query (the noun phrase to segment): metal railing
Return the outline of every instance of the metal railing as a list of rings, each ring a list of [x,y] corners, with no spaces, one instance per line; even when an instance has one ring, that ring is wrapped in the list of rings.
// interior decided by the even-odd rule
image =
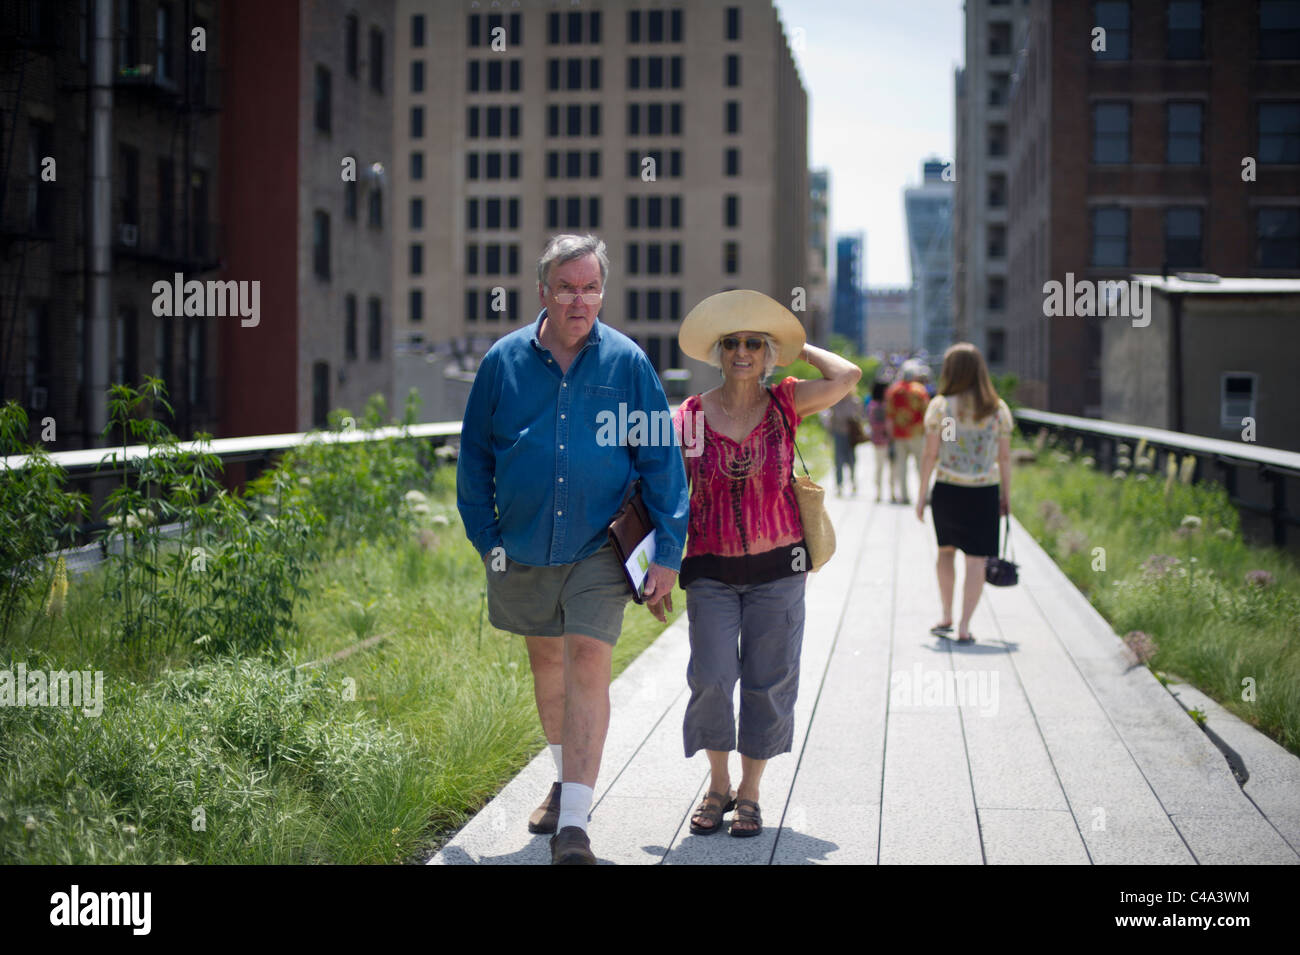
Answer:
[[[1110,472],[1119,456],[1117,450],[1119,443],[1135,443],[1144,439],[1149,447],[1169,453],[1195,456],[1196,466],[1192,480],[1206,479],[1208,466],[1217,467],[1231,501],[1238,509],[1271,518],[1274,544],[1279,547],[1287,546],[1287,525],[1300,525],[1300,517],[1287,511],[1287,482],[1300,479],[1300,453],[1154,428],[1019,408],[1014,414],[1022,430],[1027,435],[1032,425],[1078,436],[1093,453],[1099,470]],[[1242,471],[1254,474],[1271,485],[1271,502],[1266,504],[1245,499],[1238,491]]]

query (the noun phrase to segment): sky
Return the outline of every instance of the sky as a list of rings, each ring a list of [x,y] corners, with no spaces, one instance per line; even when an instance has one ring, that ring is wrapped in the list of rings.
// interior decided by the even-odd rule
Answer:
[[[964,17],[961,0],[775,0],[809,98],[809,166],[830,169],[830,225],[832,257],[835,237],[844,232],[866,232],[865,280],[868,286],[908,286],[911,281],[903,206],[903,190],[920,182],[922,160],[932,155],[951,161],[955,153],[954,70],[964,61]]]

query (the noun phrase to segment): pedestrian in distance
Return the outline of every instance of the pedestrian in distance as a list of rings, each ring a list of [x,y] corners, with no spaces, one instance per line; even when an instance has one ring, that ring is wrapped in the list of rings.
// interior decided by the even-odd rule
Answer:
[[[939,552],[936,567],[941,604],[941,619],[930,632],[945,639],[953,633],[952,605],[955,586],[955,552],[960,549],[966,558],[961,614],[956,631],[958,643],[975,642],[968,625],[984,588],[986,558],[997,555],[999,547],[999,517],[1010,515],[1010,437],[1013,427],[1011,412],[994,388],[981,352],[971,343],[956,343],[945,354],[935,397],[930,402],[924,418],[925,444],[921,464],[921,486],[916,505],[917,519],[924,521],[926,490],[932,472],[936,478],[930,504]]]
[[[887,386],[884,381],[877,380],[873,385],[871,394],[866,404],[865,411],[870,438],[873,448],[873,471],[877,503],[883,500],[882,486],[886,473],[886,467],[892,460],[893,449],[889,434],[889,423],[885,400]],[[888,477],[892,481],[893,477],[892,472]]]
[[[864,429],[865,411],[855,391],[847,394],[830,408],[830,430],[833,440],[836,492],[842,496],[845,482],[843,477],[844,469],[848,470],[848,481],[855,496],[857,492],[856,471],[856,443],[854,439]]]
[[[556,834],[550,839],[553,864],[595,864],[586,828],[609,721],[611,657],[632,592],[608,537],[608,526],[636,478],[655,532],[655,549],[643,591],[650,612],[665,621],[686,532],[687,489],[681,451],[671,442],[598,441],[601,420],[618,419],[620,403],[649,416],[668,421],[668,405],[660,380],[644,352],[629,338],[598,320],[608,274],[606,245],[594,236],[557,235],[549,241],[538,262],[538,292],[542,309],[533,323],[501,338],[488,350],[474,378],[463,421],[457,479],[458,505],[466,533],[487,568],[487,602],[492,626],[525,637],[540,721],[556,765],[557,782],[529,821],[530,832]]]
[[[886,390],[885,400],[890,422],[890,435],[893,446],[891,473],[894,503],[909,504],[910,500],[908,489],[908,461],[915,460],[919,466],[924,443],[924,415],[930,400],[923,382],[929,376],[929,369],[916,359],[909,359],[902,364],[899,377]]]
[[[739,290],[715,294],[697,305],[683,320],[678,337],[682,353],[720,368],[722,384],[683,402],[675,417],[684,448],[692,443],[683,431],[697,421],[703,435],[702,454],[685,459],[691,487],[689,528],[680,581],[685,588],[691,652],[687,673],[690,695],[682,728],[687,758],[705,749],[710,767],[709,790],[689,823],[693,834],[708,835],[721,829],[725,812],[736,810],[728,832],[735,837],[755,837],[762,832],[759,785],[768,759],[792,749],[804,620],[805,582],[809,566],[798,506],[791,482],[795,431],[802,418],[829,407],[853,391],[862,373],[858,366],[833,353],[807,344],[802,325],[784,306],[759,292]],[[824,376],[810,381],[787,377],[773,388],[763,386],[774,367],[803,358]],[[739,749],[742,774],[738,789],[731,788],[729,754]],[[739,729],[732,696],[740,681]]]

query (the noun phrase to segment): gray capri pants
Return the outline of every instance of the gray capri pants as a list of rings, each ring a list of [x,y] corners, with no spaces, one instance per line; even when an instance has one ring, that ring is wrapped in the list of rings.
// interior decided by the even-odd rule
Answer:
[[[686,757],[691,757],[701,749],[738,752],[753,759],[766,759],[792,750],[794,726],[793,710],[798,691],[799,667],[805,616],[804,602],[806,574],[801,573],[766,583],[734,585],[703,577],[691,582],[686,589],[691,655],[686,676],[691,693],[683,726]],[[732,696],[738,678],[741,684],[738,736]]]

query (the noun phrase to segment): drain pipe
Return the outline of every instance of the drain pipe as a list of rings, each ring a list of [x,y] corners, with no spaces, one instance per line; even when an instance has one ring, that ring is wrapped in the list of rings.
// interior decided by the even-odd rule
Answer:
[[[112,130],[113,0],[93,0],[93,33],[90,47],[88,111],[86,227],[85,232],[86,310],[84,410],[88,447],[103,446],[107,421],[107,401],[112,355],[110,344],[111,313],[112,219]]]

